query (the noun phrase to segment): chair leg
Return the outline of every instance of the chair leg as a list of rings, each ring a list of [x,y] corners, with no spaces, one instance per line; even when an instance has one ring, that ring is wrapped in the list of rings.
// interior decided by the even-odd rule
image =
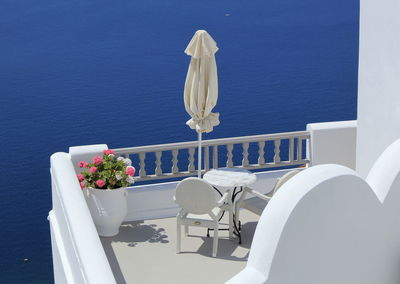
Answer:
[[[177,219],[177,242],[176,253],[179,254],[181,250],[181,225],[179,221],[179,219]]]
[[[189,226],[187,225],[185,225],[185,236],[188,236],[189,232]]]
[[[214,229],[214,234],[213,245],[213,249],[212,256],[215,257],[216,257],[218,248],[218,224]]]

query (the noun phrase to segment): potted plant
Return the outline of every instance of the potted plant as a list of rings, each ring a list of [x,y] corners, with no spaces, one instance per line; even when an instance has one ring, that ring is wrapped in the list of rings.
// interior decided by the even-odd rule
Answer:
[[[134,183],[134,178],[135,170],[130,159],[121,157],[116,158],[113,150],[109,149],[103,151],[103,156],[95,156],[92,163],[88,163],[83,161],[79,162],[79,167],[84,170],[77,175],[81,187],[84,191],[88,206],[99,235],[102,236],[113,236],[118,234],[120,226],[127,214],[127,192],[126,187]]]

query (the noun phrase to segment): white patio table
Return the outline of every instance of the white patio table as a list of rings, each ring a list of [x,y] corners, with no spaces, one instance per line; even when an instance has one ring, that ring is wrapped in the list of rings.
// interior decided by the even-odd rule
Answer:
[[[235,207],[235,201],[236,197],[239,193],[243,192],[243,188],[252,184],[256,181],[256,175],[253,173],[247,170],[235,168],[220,168],[216,169],[213,169],[204,174],[203,179],[207,181],[210,184],[222,195],[220,189],[227,190],[232,190],[231,197],[232,195],[232,203]],[[241,244],[241,239],[240,228],[236,227],[235,215],[233,220],[234,228],[234,233],[239,239],[239,244]]]

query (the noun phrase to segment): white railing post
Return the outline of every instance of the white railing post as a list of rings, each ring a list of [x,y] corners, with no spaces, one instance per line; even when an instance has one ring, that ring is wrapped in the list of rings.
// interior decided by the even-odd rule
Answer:
[[[204,167],[206,172],[208,171],[210,167],[209,162],[209,147],[207,146],[205,147],[204,156]]]
[[[274,162],[275,164],[279,164],[281,162],[280,155],[280,146],[281,142],[280,139],[276,139],[275,141],[274,139]]]
[[[145,163],[145,154],[146,154],[145,152],[141,152],[140,154],[139,152],[139,158],[140,162],[139,163],[140,167],[139,172],[139,176],[142,178],[146,176]]]
[[[248,167],[249,165],[248,155],[250,154],[248,154],[249,142],[248,144],[247,142],[242,144],[243,152],[242,166],[244,167]]]
[[[300,138],[298,138],[298,142],[297,147],[298,147],[297,154],[297,160],[300,161],[302,160],[302,139]]]
[[[265,141],[259,141],[258,144],[259,149],[258,152],[258,165],[262,165],[265,164],[265,160],[264,156],[265,152],[264,149],[265,145]]]
[[[173,158],[172,163],[173,163],[172,168],[172,173],[175,174],[179,172],[178,163],[178,150],[174,149],[176,150],[172,150],[172,154]]]
[[[294,138],[290,138],[289,141],[289,162],[293,162],[294,160]]]
[[[233,159],[233,152],[232,154],[233,148],[233,144],[228,144],[227,147],[227,160],[226,165],[227,167],[231,167],[233,166],[233,162],[232,157]]]
[[[194,166],[195,159],[194,161],[195,148],[189,148],[188,153],[189,151],[189,160],[188,171],[191,173],[195,171],[195,164]]]
[[[162,153],[161,151],[157,151],[155,154],[156,158],[156,165],[155,174],[158,176],[162,175],[161,160]]]
[[[218,145],[214,145],[213,148],[213,167],[214,169],[218,168]]]

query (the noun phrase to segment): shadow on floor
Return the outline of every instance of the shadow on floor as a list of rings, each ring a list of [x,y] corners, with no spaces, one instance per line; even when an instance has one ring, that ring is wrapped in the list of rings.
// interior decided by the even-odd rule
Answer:
[[[141,243],[145,242],[154,243],[165,243],[163,244],[169,243],[168,236],[167,236],[164,228],[158,228],[156,224],[146,224],[142,221],[136,221],[132,222],[128,222],[123,224],[120,228],[119,234],[111,239],[114,242],[120,242],[127,243],[128,246],[134,247]]]
[[[237,238],[231,240],[227,238],[219,238],[218,245],[217,258],[222,259],[234,261],[247,261],[249,253],[248,251],[244,256],[236,256],[234,252],[239,247],[250,249],[252,241],[257,224],[257,222],[248,222],[243,225],[241,229],[242,240],[242,244],[239,244]],[[209,237],[202,236],[196,235],[189,235],[189,237],[195,237],[203,239],[203,243],[197,251],[188,252],[182,251],[181,254],[189,254],[196,253],[207,257],[211,257],[213,245],[213,233],[211,232]]]

